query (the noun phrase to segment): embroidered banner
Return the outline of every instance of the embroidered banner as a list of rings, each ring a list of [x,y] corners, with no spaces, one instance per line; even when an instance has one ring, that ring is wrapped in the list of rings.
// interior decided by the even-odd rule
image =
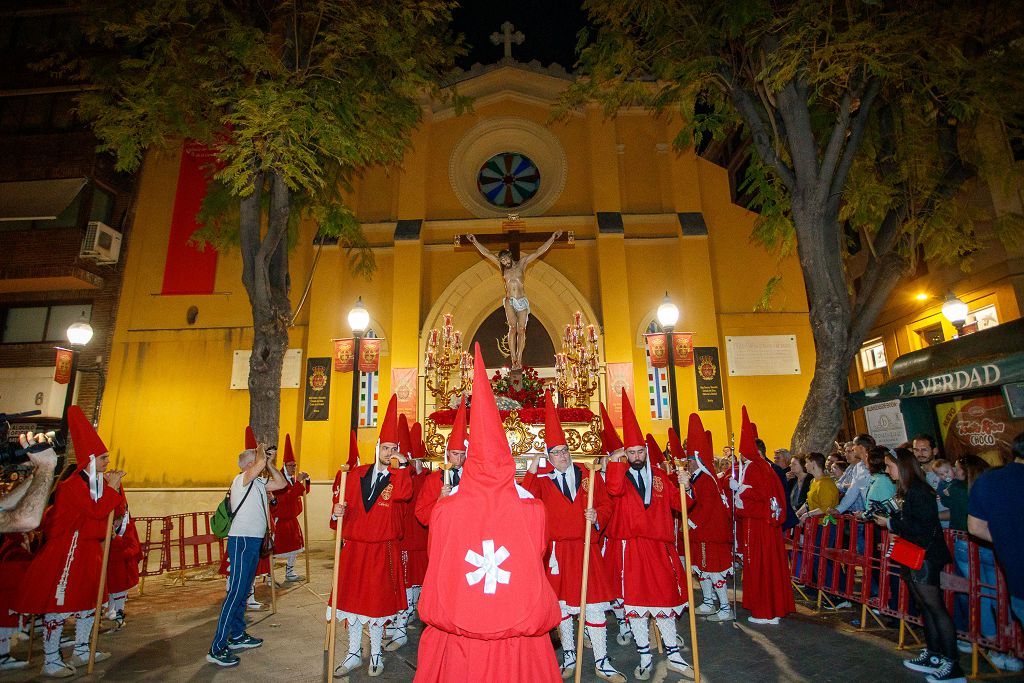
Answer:
[[[334,339],[334,371],[343,373],[352,372],[354,365],[354,341],[351,337],[346,339]]]
[[[673,359],[675,367],[690,367],[693,363],[693,333],[673,333]]]
[[[331,357],[312,357],[307,359],[306,370],[304,413],[303,420],[308,421],[327,421],[329,416],[330,378]]]
[[[698,347],[694,349],[696,384],[698,410],[722,410],[724,406],[722,388],[718,347]]]
[[[397,409],[399,414],[405,414],[410,423],[417,420],[418,404],[418,380],[416,368],[393,368],[392,373],[392,391],[397,397]]]
[[[209,185],[208,166],[213,160],[213,152],[207,148],[193,142],[186,142],[183,146],[171,220],[161,293],[165,295],[198,294],[209,294],[214,291],[217,261],[217,251],[207,244],[201,249],[191,242],[193,233],[201,226],[195,221]]]
[[[667,334],[663,333],[644,334],[646,342],[651,364],[655,368],[667,368],[668,362]]]
[[[56,355],[54,382],[60,384],[68,384],[71,378],[73,361],[73,351],[58,347]]]
[[[359,371],[365,373],[372,373],[378,371],[381,345],[382,340],[378,338],[365,338],[360,340],[359,345],[360,354],[359,363]]]
[[[614,427],[622,428],[622,414],[621,393],[624,388],[631,405],[636,406],[633,385],[633,363],[627,362],[625,363],[606,363],[606,379],[607,395],[606,402]]]

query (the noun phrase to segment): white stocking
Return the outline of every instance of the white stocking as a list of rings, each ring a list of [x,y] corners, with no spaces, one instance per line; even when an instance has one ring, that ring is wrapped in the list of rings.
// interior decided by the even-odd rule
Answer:
[[[668,648],[677,645],[678,638],[675,620],[670,617],[665,618],[656,618],[656,624],[661,634],[664,647]]]
[[[2,658],[9,655],[10,651],[10,641],[11,637],[17,629],[8,627],[0,627],[0,658]]]
[[[713,605],[714,600],[712,596],[714,592],[712,581],[706,578],[699,579],[699,583],[701,590],[703,603],[709,605]]]
[[[121,592],[110,594],[109,599],[109,614],[115,614],[120,611],[123,611],[126,605],[128,591]]]
[[[381,654],[384,628],[382,625],[369,624],[370,646],[370,654],[372,658]]]
[[[575,652],[575,646],[573,632],[573,616],[568,614],[563,616],[562,620],[558,627],[563,653]]]
[[[607,624],[604,610],[597,608],[593,605],[587,605],[586,612],[586,630],[592,645],[595,663],[607,657]]]
[[[69,614],[65,613],[46,613],[43,618],[43,642],[44,662],[47,664],[61,662],[60,643],[64,624]]]
[[[92,628],[95,617],[95,612],[91,611],[87,613],[78,613],[75,626],[75,632],[74,655],[84,658],[88,656]]]
[[[725,608],[730,607],[730,603],[727,589],[727,585],[724,579],[723,579],[720,586],[716,586],[715,591],[720,603],[720,608],[724,609]]]
[[[650,652],[649,643],[649,621],[645,618],[630,618],[629,625],[634,637],[637,651],[640,656],[640,666],[643,668],[650,668],[653,658]]]

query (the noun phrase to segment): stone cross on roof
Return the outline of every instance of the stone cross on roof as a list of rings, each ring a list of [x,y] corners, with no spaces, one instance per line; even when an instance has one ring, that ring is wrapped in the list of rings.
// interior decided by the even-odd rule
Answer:
[[[508,60],[512,60],[512,44],[521,45],[525,39],[525,35],[520,31],[516,31],[514,25],[507,21],[501,25],[501,33],[497,32],[492,33],[490,37],[491,42],[496,46],[504,43],[504,58]]]

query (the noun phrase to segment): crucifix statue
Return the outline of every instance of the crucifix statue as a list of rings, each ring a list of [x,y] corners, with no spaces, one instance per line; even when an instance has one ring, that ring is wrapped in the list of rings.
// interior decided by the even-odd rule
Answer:
[[[496,46],[504,43],[504,57],[507,61],[512,59],[512,44],[521,45],[525,40],[524,34],[520,31],[515,31],[514,25],[507,21],[501,25],[501,33],[497,32],[492,33],[490,37],[491,42]]]
[[[528,266],[543,256],[558,242],[573,246],[574,236],[571,231],[566,234],[561,231],[531,233],[520,230],[523,224],[515,214],[509,214],[509,220],[502,223],[503,233],[486,235],[455,235],[455,246],[460,247],[463,237],[487,260],[498,267],[502,276],[506,295],[502,301],[508,325],[508,342],[511,360],[511,369],[521,371],[526,339],[526,328],[530,311],[525,289],[525,272]],[[520,246],[526,243],[542,243],[538,250],[520,257]],[[496,255],[483,245],[492,243],[509,245]]]

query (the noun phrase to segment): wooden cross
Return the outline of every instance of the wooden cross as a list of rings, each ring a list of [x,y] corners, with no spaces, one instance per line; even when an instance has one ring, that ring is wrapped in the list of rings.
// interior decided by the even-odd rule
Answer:
[[[502,234],[479,234],[475,236],[479,243],[485,245],[498,245],[511,250],[514,261],[520,260],[521,245],[541,244],[551,237],[554,231],[542,232],[524,232],[525,223],[519,219],[517,214],[509,214],[508,219],[502,222]],[[563,231],[563,235],[556,240],[552,248],[572,248],[574,244],[574,231]],[[475,250],[473,246],[467,239],[468,234],[455,234],[454,239],[454,245],[457,251]]]
[[[501,26],[501,33],[495,32],[491,34],[490,39],[493,44],[497,46],[504,43],[504,59],[512,59],[512,44],[521,45],[525,39],[525,35],[520,31],[515,31],[515,26],[506,20]]]

